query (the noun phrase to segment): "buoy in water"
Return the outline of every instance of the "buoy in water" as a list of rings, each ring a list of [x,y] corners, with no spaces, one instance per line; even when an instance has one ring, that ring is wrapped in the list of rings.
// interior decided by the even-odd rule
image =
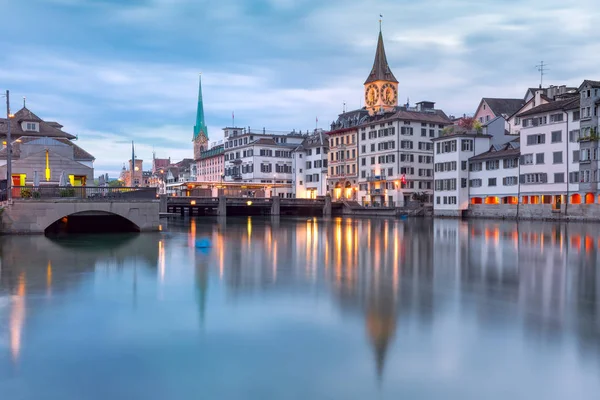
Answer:
[[[211,247],[211,243],[210,239],[206,238],[197,239],[195,243],[197,248],[209,248]]]

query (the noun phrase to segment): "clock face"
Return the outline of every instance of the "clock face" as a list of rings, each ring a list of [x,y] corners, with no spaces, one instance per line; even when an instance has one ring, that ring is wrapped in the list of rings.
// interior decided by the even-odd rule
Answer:
[[[372,85],[368,86],[365,93],[365,101],[368,106],[374,106],[376,103],[379,97],[379,93],[378,89],[376,85],[372,84]]]
[[[397,91],[395,87],[391,84],[387,83],[382,86],[381,91],[381,97],[384,104],[389,105],[391,106],[396,104],[397,100]]]

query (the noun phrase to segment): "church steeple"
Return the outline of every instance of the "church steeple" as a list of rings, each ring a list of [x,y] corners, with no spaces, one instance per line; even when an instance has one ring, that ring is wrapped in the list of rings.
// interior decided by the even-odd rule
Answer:
[[[365,85],[373,82],[380,81],[385,81],[389,82],[398,83],[389,66],[386,55],[384,45],[382,33],[381,29],[380,29],[375,57],[372,69],[366,81],[365,80]]]
[[[198,102],[197,109],[196,124],[194,127],[194,131],[193,140],[197,140],[201,135],[208,139],[208,132],[205,123],[203,106],[202,91],[201,76],[200,74],[199,83]]]
[[[193,135],[194,159],[198,161],[203,151],[207,149],[208,139],[209,141],[207,127],[205,123],[203,104],[202,91],[201,76],[200,74],[199,82],[198,101],[197,110],[196,123],[194,127]]]
[[[394,112],[398,104],[398,82],[391,70],[388,64],[383,41],[383,37],[380,24],[379,35],[375,57],[372,69],[364,84],[365,92],[365,100],[366,108],[371,116],[380,113]]]

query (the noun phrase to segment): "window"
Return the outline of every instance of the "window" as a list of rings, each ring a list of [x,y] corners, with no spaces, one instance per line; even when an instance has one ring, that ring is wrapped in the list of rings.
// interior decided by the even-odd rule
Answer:
[[[577,142],[580,137],[580,131],[578,130],[574,130],[569,132],[569,139],[571,143]]]
[[[366,171],[362,170],[361,173],[361,178],[366,178]]]
[[[461,170],[463,170],[463,171],[467,170],[467,161],[462,161],[461,164]]]
[[[562,151],[558,152],[553,152],[553,163],[555,164],[559,164],[563,163],[563,155]]]
[[[364,145],[361,146],[361,151],[363,154],[366,153],[366,146]]]
[[[371,145],[370,151],[373,152],[375,151],[375,145],[373,142]]]
[[[482,171],[482,163],[480,162],[472,162],[470,166],[470,171]]]
[[[374,165],[375,163],[375,157],[371,157],[371,165]]]
[[[401,128],[401,135],[407,135],[412,136],[413,134],[413,129],[412,127],[408,127],[404,126],[402,127]]]
[[[430,129],[429,132],[429,136],[431,137],[435,137],[435,131],[434,129]]]
[[[579,183],[579,172],[573,172],[569,173],[569,182],[572,183]]]
[[[564,173],[555,173],[554,176],[554,183],[564,183]]]
[[[572,162],[579,162],[579,158],[580,152],[577,150],[575,150],[573,151]]]
[[[503,178],[503,185],[506,186],[510,186],[517,185],[518,181],[518,177],[516,176],[509,176],[511,177],[507,177]]]
[[[563,114],[561,113],[556,113],[558,114],[554,114],[550,115],[550,123],[557,122],[562,122],[563,120]]]
[[[400,147],[403,149],[413,149],[413,142],[411,141],[406,140],[402,140],[400,143]]]
[[[480,179],[471,179],[469,183],[470,187],[481,187],[482,185],[482,180]]]
[[[26,130],[29,131],[37,131],[37,123],[26,122]]]
[[[536,164],[544,164],[544,153],[537,153],[536,156]]]
[[[551,133],[551,142],[554,143],[558,143],[562,142],[562,131],[554,131],[552,132]],[[560,114],[561,116],[563,115],[561,114]]]
[[[518,167],[519,159],[517,158],[513,158],[515,159],[507,159],[503,160],[503,168],[506,169],[512,168],[516,168]]]
[[[577,121],[580,120],[580,111],[578,110],[579,111],[574,111],[573,114],[573,121]]]
[[[496,178],[489,178],[488,181],[488,186],[496,186]]]
[[[521,156],[521,160],[520,161],[522,165],[532,165],[533,163],[533,154],[525,154]]]
[[[366,158],[362,158],[361,161],[361,166],[365,166],[366,164]]]
[[[427,129],[425,128],[421,128],[421,135],[422,137],[426,137],[427,135]]]
[[[545,173],[530,173],[532,174],[527,174],[521,175],[520,179],[521,183],[528,184],[542,183],[546,183],[547,181],[547,174]]]
[[[440,196],[437,196],[436,199],[436,204],[440,204]]]
[[[545,144],[545,134],[535,134],[533,135],[528,135],[527,138],[527,145]]]
[[[388,168],[387,174],[389,174],[386,176],[391,176],[395,175],[393,173],[393,168]]]
[[[499,169],[499,160],[493,160],[491,161],[487,161],[486,164],[486,170],[494,170]]]
[[[467,139],[462,139],[461,142],[461,150],[464,151],[472,151],[473,149],[473,140]]]

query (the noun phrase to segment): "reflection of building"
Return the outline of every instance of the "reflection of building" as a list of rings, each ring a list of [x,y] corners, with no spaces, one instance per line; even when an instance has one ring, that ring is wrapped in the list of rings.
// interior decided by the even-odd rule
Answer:
[[[329,142],[327,133],[317,129],[314,133],[306,137],[300,146],[295,149],[293,154],[294,158],[294,176],[295,198],[315,198],[318,196],[325,196],[327,191],[326,187],[327,183],[328,160]]]
[[[45,122],[25,107],[23,107],[10,119],[12,144],[12,186],[18,186],[33,185],[36,172],[41,185],[50,184],[59,185],[61,174],[65,174],[70,184],[74,186],[81,186],[93,181],[93,167],[94,157],[73,142],[76,137],[62,130],[62,125],[56,122]],[[0,152],[0,176],[6,176],[6,142]],[[5,138],[7,131],[7,120],[0,118],[0,136]],[[19,197],[19,192],[14,194]]]

